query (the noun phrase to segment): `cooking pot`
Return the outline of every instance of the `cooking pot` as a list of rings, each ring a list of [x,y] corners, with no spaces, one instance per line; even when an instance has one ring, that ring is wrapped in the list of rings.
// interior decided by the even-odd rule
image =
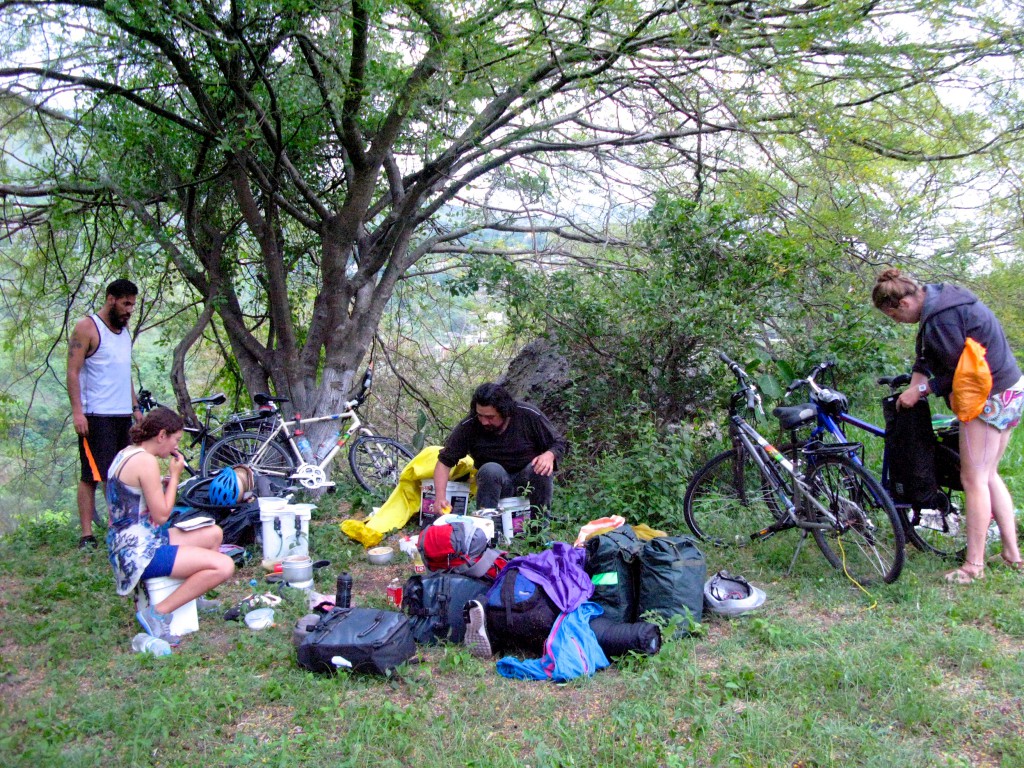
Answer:
[[[289,584],[302,583],[313,580],[313,564],[309,556],[305,555],[293,555],[285,558],[282,563],[282,576],[285,582]]]

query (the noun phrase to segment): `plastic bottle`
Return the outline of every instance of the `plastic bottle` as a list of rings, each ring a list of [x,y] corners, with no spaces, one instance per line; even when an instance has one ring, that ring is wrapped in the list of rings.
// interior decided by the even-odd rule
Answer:
[[[318,462],[324,459],[337,443],[340,437],[340,431],[336,429],[333,429],[318,446],[316,453],[316,458]]]
[[[421,553],[417,550],[412,557],[414,568],[414,573],[424,573],[426,569]]]
[[[347,608],[351,607],[351,599],[353,579],[349,573],[345,572],[338,575],[337,581],[335,607],[338,608]]]
[[[304,460],[308,463],[315,463],[315,459],[311,445],[303,430],[298,426],[294,431],[293,436],[297,447]],[[296,413],[297,420],[301,417]]]
[[[164,639],[151,636],[145,633],[137,633],[132,641],[132,648],[137,653],[141,653],[145,652],[158,657],[171,655],[172,651],[171,647]]]

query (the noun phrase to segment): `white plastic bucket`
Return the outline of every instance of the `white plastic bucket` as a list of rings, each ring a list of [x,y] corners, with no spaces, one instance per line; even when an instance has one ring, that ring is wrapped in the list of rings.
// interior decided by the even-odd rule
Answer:
[[[463,515],[468,514],[470,487],[467,483],[449,481],[446,488],[446,498],[451,506],[450,514]],[[433,521],[437,516],[433,514],[431,507],[435,499],[434,480],[423,480],[421,484],[421,501],[420,524],[422,525]]]
[[[307,509],[294,510],[286,506],[277,511],[260,510],[260,516],[262,531],[263,558],[264,564],[281,562],[290,555],[308,555],[309,527],[311,512]]]
[[[175,610],[171,615],[170,629],[171,634],[181,636],[198,630],[198,613],[195,599]],[[145,588],[150,604],[154,605],[158,604],[168,597],[182,584],[183,580],[170,577],[159,577],[145,580]]]

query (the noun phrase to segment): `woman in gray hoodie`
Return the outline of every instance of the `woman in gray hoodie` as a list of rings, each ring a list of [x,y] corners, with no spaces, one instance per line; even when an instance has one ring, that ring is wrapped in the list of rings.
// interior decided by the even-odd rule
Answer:
[[[954,388],[954,373],[968,338],[973,339],[984,348],[992,379],[992,387],[982,412],[978,417],[960,423],[959,442],[967,521],[967,547],[964,565],[947,574],[946,579],[955,583],[966,584],[983,577],[986,534],[990,521],[994,518],[999,528],[1002,544],[1001,559],[1015,571],[1024,568],[1018,547],[1013,502],[1008,489],[998,473],[998,465],[1024,408],[1024,379],[999,323],[989,308],[967,289],[944,283],[923,285],[896,269],[886,269],[877,278],[872,295],[874,306],[896,322],[919,324],[911,383],[898,399],[896,408],[912,408],[921,398],[933,393],[949,400]]]

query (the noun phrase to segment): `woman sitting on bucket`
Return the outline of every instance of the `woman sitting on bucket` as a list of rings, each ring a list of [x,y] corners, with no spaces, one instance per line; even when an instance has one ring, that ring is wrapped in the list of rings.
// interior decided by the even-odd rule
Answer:
[[[222,529],[213,525],[186,532],[166,524],[173,510],[184,460],[177,448],[183,433],[184,422],[178,414],[166,407],[157,407],[130,429],[132,444],[117,454],[111,464],[106,485],[106,498],[110,512],[110,524],[107,535],[109,557],[115,573],[118,594],[127,595],[143,580],[170,576],[184,581],[164,600],[138,611],[136,617],[146,633],[177,646],[178,638],[170,633],[170,613],[227,580],[234,572],[233,560],[218,550],[223,538]],[[170,459],[168,480],[164,485],[158,459]]]

